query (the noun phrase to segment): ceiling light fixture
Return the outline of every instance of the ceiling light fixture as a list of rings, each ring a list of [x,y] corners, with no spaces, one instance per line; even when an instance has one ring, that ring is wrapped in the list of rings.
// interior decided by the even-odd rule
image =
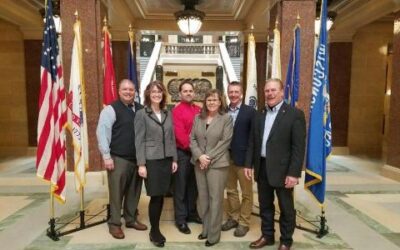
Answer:
[[[195,4],[197,4],[197,0],[182,0],[182,5],[183,3],[185,7],[184,10],[180,11],[174,13],[179,29],[185,34],[189,36],[191,36],[197,33],[200,29],[202,25],[202,22],[205,16],[205,13],[194,8]]]

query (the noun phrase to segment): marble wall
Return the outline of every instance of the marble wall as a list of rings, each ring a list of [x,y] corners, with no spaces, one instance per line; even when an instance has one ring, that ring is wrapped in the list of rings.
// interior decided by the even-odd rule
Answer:
[[[40,67],[42,44],[42,40],[24,40],[24,49],[25,69],[25,73],[26,98],[27,111],[28,127],[28,134],[29,146],[33,147],[37,147],[37,130],[38,116],[39,106],[38,104],[39,100],[40,86],[41,82],[40,77]]]
[[[351,154],[380,158],[382,157],[382,152],[384,109],[384,99],[386,82],[387,66],[387,46],[393,39],[393,22],[375,22],[360,29],[353,37],[353,50],[351,70],[350,104],[349,113],[348,147]]]
[[[330,92],[332,127],[332,141],[334,147],[347,147],[348,135],[349,102],[350,91],[351,69],[352,47],[352,43],[348,42],[336,42],[330,44],[329,72]]]
[[[387,77],[391,79],[391,94],[390,99],[389,122],[389,129],[387,137],[387,153],[386,164],[382,170],[383,175],[400,181],[400,125],[399,127],[400,121],[399,109],[400,105],[400,70],[399,72],[400,64],[400,10],[395,15],[394,27],[393,32],[394,33],[393,42],[392,66],[393,70],[389,73],[392,73]]]
[[[1,77],[0,86],[0,155],[21,155],[26,154],[28,143],[28,131],[27,112],[26,97],[25,78],[24,55],[24,46],[23,35],[18,27],[5,21],[0,20],[0,51],[0,75]]]

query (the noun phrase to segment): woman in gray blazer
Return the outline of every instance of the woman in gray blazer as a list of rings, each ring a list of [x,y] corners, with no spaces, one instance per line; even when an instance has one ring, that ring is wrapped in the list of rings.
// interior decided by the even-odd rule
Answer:
[[[223,206],[224,190],[228,175],[229,157],[229,153],[228,149],[231,141],[233,130],[232,120],[229,114],[226,113],[225,99],[219,90],[211,89],[206,94],[201,113],[195,117],[191,135],[191,142],[192,160],[195,165],[196,182],[197,182],[199,197],[199,211],[203,221],[203,227],[202,232],[197,239],[207,239],[205,246],[211,246],[219,242],[221,231],[221,226],[223,215]]]
[[[160,81],[153,81],[146,87],[144,104],[145,108],[138,111],[135,120],[135,141],[137,162],[139,175],[145,179],[145,183],[147,195],[151,197],[149,204],[149,216],[151,227],[149,235],[152,243],[158,247],[163,247],[166,240],[160,231],[159,224],[165,195],[169,189],[172,174],[177,170],[177,156],[175,138],[171,113],[165,109],[166,97],[166,89]]]

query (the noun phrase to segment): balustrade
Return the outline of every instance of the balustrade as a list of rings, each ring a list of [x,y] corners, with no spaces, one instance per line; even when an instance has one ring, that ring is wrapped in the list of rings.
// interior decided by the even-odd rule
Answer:
[[[165,44],[163,47],[163,52],[166,54],[215,54],[219,53],[219,50],[218,45],[213,45],[215,44],[209,45],[201,45],[195,44],[197,45],[177,44]]]

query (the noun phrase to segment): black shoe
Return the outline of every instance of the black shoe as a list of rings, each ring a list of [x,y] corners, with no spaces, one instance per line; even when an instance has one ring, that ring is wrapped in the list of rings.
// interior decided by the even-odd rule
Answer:
[[[207,240],[205,243],[206,248],[207,247],[210,247],[218,243],[219,242],[211,243]]]
[[[207,235],[205,236],[201,235],[203,234],[201,232],[198,236],[198,240],[202,240],[207,239]]]
[[[187,224],[185,223],[181,223],[183,224],[176,224],[176,226],[180,232],[186,234],[190,234],[191,232],[191,231]]]
[[[160,232],[160,236],[161,236],[163,242],[165,243],[166,241],[166,239],[164,235]]]
[[[192,217],[188,217],[187,222],[191,222],[199,224],[202,224],[202,220],[199,216],[196,216]]]
[[[165,240],[155,240],[152,235],[151,233],[149,234],[150,240],[156,247],[164,247],[165,243]]]

